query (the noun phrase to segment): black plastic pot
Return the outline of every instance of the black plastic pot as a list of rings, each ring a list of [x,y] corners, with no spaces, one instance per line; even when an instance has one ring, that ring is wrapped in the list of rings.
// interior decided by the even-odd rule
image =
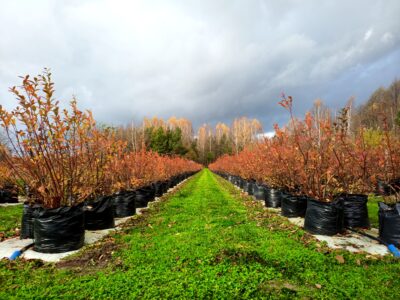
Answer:
[[[254,188],[255,182],[250,180],[249,180],[247,184],[247,186],[245,192],[249,193],[247,194],[250,195],[254,195]]]
[[[135,192],[133,191],[123,191],[125,192],[120,192],[112,196],[112,200],[114,212],[114,216],[117,217],[126,217],[134,215],[136,213],[135,206]]]
[[[86,202],[84,207],[85,217],[85,229],[90,230],[99,230],[111,228],[115,227],[114,217],[114,213],[112,197],[103,196],[99,198],[94,201],[90,201]]]
[[[179,182],[179,178],[176,176],[175,176],[171,178],[171,187],[172,187],[176,186]]]
[[[23,206],[22,218],[21,222],[21,226],[20,239],[33,239],[34,237],[34,219],[37,213],[41,208],[41,206],[39,205],[31,205],[27,203],[26,202]]]
[[[309,232],[313,234],[326,235],[331,236],[344,231],[344,224],[343,205],[342,201],[339,200],[329,203],[317,201],[313,199],[308,198],[307,203],[307,207],[305,217],[304,229]]]
[[[239,178],[239,188],[244,189],[245,185],[245,180],[241,178]]]
[[[257,200],[265,200],[266,198],[266,190],[265,186],[264,186],[260,184],[255,183],[253,187],[253,189],[254,195]]]
[[[37,214],[34,220],[34,239],[35,241],[34,250],[38,252],[47,253],[61,253],[76,250],[82,247],[84,243],[85,232],[84,219],[84,212],[81,205],[73,207],[63,207],[55,209],[40,209]]]
[[[158,181],[153,184],[154,186],[155,193],[155,197],[160,197],[162,196],[164,192],[163,187],[163,182]]]
[[[172,186],[171,179],[167,179],[169,180],[165,180],[165,192],[167,192],[171,187]]]
[[[151,186],[146,186],[148,187],[143,187],[136,190],[135,193],[135,204],[136,208],[143,208],[148,206],[148,202],[153,201],[154,199],[154,194],[153,190]]]
[[[265,191],[266,195],[265,199],[265,203],[266,207],[270,207],[275,208],[281,207],[281,197],[282,193],[280,190],[272,188],[266,188]]]
[[[286,193],[282,193],[281,196],[281,214],[286,217],[304,217],[306,212],[307,206],[307,200],[308,198],[304,196],[296,196]]]
[[[0,203],[18,203],[18,197],[10,191],[8,190],[0,190]]]
[[[243,188],[242,188],[244,192],[247,192],[249,183],[247,180],[244,180],[243,184]]]
[[[338,197],[343,201],[344,215],[344,226],[351,228],[369,228],[370,224],[368,216],[368,210],[367,206],[368,196],[359,194],[345,194]]]
[[[151,199],[150,201],[154,201],[156,196],[156,188],[154,183],[148,186]]]
[[[169,181],[167,180],[165,181],[163,181],[162,184],[162,188],[163,194],[167,192],[169,188]]]
[[[395,204],[394,206],[390,206],[382,202],[379,202],[379,235],[380,239],[389,244],[393,244],[397,247],[400,247],[400,203]]]

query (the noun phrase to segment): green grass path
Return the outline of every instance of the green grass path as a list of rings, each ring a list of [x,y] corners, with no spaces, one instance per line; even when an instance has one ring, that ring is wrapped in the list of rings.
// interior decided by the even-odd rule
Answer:
[[[0,299],[15,298],[57,298],[150,299],[168,298],[199,299],[295,298],[357,299],[400,299],[400,264],[393,259],[376,260],[344,252],[332,252],[312,239],[308,234],[276,215],[267,212],[258,204],[240,195],[231,184],[213,174],[206,169],[193,177],[165,201],[159,203],[143,218],[133,221],[129,227],[114,237],[118,248],[114,250],[110,263],[101,267],[96,260],[81,266],[59,270],[55,265],[39,266],[36,262],[0,263]],[[344,264],[337,261],[338,254],[344,258]],[[100,250],[106,255],[107,249]]]
[[[16,235],[16,228],[20,228],[21,218],[23,207],[22,205],[16,205],[14,206],[0,207],[0,241],[4,238],[10,237]]]

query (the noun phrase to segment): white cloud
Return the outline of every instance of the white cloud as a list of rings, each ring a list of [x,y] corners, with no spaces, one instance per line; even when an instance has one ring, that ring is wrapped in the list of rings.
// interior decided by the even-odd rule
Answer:
[[[365,33],[364,37],[364,41],[366,41],[370,39],[373,33],[373,29],[372,28],[368,29]]]
[[[382,36],[381,41],[384,43],[389,43],[393,41],[394,37],[392,33],[390,32],[385,32]]]

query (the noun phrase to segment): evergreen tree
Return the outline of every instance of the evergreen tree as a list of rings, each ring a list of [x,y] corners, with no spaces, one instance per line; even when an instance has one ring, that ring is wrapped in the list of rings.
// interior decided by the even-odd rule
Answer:
[[[170,129],[165,129],[161,127],[156,128],[152,127],[148,127],[150,128],[146,128],[145,135],[146,133],[147,148],[164,155],[185,155],[188,151],[188,149],[184,147],[182,140],[182,133],[180,128]]]

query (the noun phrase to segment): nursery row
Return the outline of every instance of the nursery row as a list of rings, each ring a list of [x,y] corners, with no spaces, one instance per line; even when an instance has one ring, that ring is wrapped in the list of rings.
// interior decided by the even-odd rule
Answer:
[[[368,217],[367,196],[363,195],[357,195],[345,194],[338,196],[334,202],[321,202],[306,196],[294,195],[282,189],[271,188],[264,184],[251,180],[246,180],[240,177],[221,172],[214,171],[219,175],[258,200],[264,201],[266,207],[277,208],[281,208],[281,214],[287,218],[298,217],[305,218],[304,223],[304,229],[313,234],[326,235],[334,235],[338,233],[342,233],[347,229],[362,229],[369,228],[370,222]],[[398,256],[398,249],[395,247],[400,247],[399,228],[400,204],[397,204],[393,207],[379,201],[379,238],[380,242],[388,246],[390,251],[394,251]]]
[[[122,190],[114,194],[106,196],[101,196],[97,198],[88,200],[78,205],[70,207],[63,207],[51,209],[46,209],[39,205],[24,204],[20,239],[30,238],[34,239],[34,250],[38,252],[47,253],[58,253],[76,250],[83,246],[85,237],[85,230],[98,230],[107,229],[115,227],[114,218],[133,216],[138,208],[143,208],[147,207],[149,202],[154,201],[156,197],[160,197],[170,189],[183,180],[194,174],[196,172],[184,172],[176,175],[166,180],[154,182],[145,186],[132,190]]]
[[[10,173],[9,168],[0,162],[0,203],[17,203],[18,201],[18,193],[9,175]]]
[[[367,205],[368,194],[374,192],[383,196],[385,203],[379,203],[380,238],[384,242],[400,245],[400,208],[399,199],[400,183],[400,138],[385,128],[380,131],[374,131],[363,129],[356,133],[351,133],[348,129],[347,109],[345,109],[335,118],[319,104],[301,120],[294,118],[292,111],[292,97],[284,97],[280,104],[290,111],[291,123],[285,128],[275,127],[275,137],[250,146],[237,155],[224,156],[209,166],[211,170],[217,172],[261,199],[265,199],[267,206],[282,206],[282,214],[289,217],[305,216],[305,229],[313,233],[331,235],[341,232],[347,227],[354,228],[369,228]]]
[[[54,88],[49,71],[32,79],[28,76],[23,78],[22,86],[10,89],[18,101],[18,106],[10,111],[0,106],[0,123],[7,139],[7,145],[0,145],[0,189],[9,188],[1,194],[13,195],[18,193],[26,197],[21,238],[33,237],[35,241],[35,250],[43,252],[61,252],[78,248],[83,244],[84,222],[87,228],[103,228],[113,226],[113,217],[133,215],[136,207],[145,207],[155,196],[160,195],[169,187],[202,168],[199,164],[182,158],[163,156],[156,153],[143,150],[137,152],[129,151],[126,142],[117,138],[115,130],[97,125],[90,111],[79,111],[75,98],[71,101],[70,109],[63,109],[58,101],[54,99]]]

